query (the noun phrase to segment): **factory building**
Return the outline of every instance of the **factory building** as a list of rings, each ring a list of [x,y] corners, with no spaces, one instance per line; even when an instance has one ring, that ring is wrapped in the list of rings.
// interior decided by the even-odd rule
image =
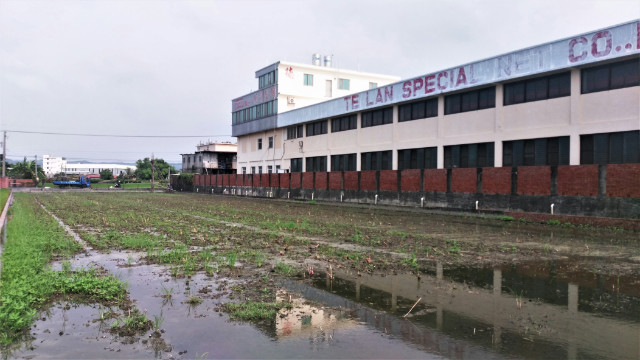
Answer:
[[[260,82],[260,91],[233,100],[233,135],[238,138],[238,174],[278,171],[305,172],[505,167],[636,163],[640,163],[640,20],[607,28],[398,81],[389,77],[357,77],[357,72],[339,71],[329,74],[325,68],[317,65],[308,66],[279,62],[256,72]]]

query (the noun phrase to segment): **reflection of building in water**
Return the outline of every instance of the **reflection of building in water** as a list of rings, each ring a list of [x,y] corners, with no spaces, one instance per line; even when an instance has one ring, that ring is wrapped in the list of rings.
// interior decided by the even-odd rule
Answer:
[[[337,329],[353,328],[359,325],[356,322],[350,319],[345,310],[329,308],[322,308],[304,303],[304,299],[298,298],[291,298],[293,309],[282,311],[276,316],[276,333],[278,337],[289,337],[293,336],[298,337],[302,336],[312,338],[318,340],[322,338],[327,341],[331,340],[333,335],[333,331]],[[276,302],[289,301],[291,294],[278,293],[276,297]]]
[[[479,353],[474,343],[499,353],[516,353],[538,357],[544,354],[550,358],[562,358],[575,359],[589,356],[620,359],[636,359],[640,352],[638,311],[640,299],[624,293],[624,288],[630,283],[621,281],[622,290],[592,289],[578,279],[561,283],[555,279],[568,276],[561,271],[554,272],[554,280],[523,276],[512,269],[489,269],[475,273],[476,278],[463,282],[452,281],[444,274],[452,274],[439,263],[435,276],[423,275],[419,278],[409,274],[390,276],[357,276],[346,272],[334,271],[335,280],[331,283],[319,278],[314,284],[321,288],[326,288],[358,303],[367,303],[366,307],[353,303],[342,305],[361,321],[380,330],[443,355],[458,358],[486,358],[487,353]],[[404,315],[418,298],[423,298],[405,322],[399,315]],[[615,314],[609,309],[598,309],[594,306],[614,309]],[[552,292],[550,299],[544,298]]]

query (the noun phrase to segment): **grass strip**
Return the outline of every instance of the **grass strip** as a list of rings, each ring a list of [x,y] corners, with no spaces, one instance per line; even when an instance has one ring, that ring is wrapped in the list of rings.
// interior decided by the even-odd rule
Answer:
[[[124,299],[126,295],[125,284],[112,277],[99,275],[94,269],[72,271],[68,265],[61,271],[53,271],[47,266],[54,256],[67,257],[80,250],[80,246],[49,216],[37,205],[30,194],[16,194],[15,201],[10,211],[11,218],[7,226],[7,240],[2,256],[2,273],[0,277],[0,343],[6,345],[18,339],[20,335],[28,330],[39,310],[56,295],[75,294],[96,302],[117,302]]]

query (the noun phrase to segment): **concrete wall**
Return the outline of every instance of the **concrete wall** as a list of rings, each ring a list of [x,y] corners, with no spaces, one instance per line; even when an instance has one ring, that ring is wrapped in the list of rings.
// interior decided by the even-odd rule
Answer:
[[[504,212],[508,211],[523,212],[551,213],[552,206],[555,214],[640,219],[640,164],[614,164],[610,165],[542,166],[481,168],[370,171],[231,175],[194,175],[194,191],[202,192],[266,197],[349,202],[466,210],[475,211],[477,202],[478,210]]]

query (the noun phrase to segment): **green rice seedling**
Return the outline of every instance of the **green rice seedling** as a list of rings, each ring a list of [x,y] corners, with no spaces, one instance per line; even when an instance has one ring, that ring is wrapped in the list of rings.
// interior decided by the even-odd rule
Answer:
[[[193,306],[201,304],[203,300],[201,297],[197,296],[190,296],[186,301],[188,304]]]
[[[282,262],[278,262],[275,266],[275,271],[279,274],[289,276],[293,275],[298,272],[296,270],[293,266],[284,263]]]
[[[154,315],[153,323],[153,327],[154,331],[158,332],[160,329],[164,320],[161,316],[158,316]]]

